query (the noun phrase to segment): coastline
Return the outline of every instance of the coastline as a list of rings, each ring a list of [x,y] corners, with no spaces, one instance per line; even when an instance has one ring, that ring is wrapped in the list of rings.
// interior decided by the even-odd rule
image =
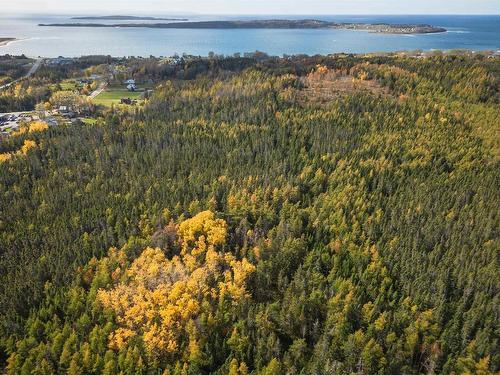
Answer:
[[[340,52],[321,54],[322,56],[334,58],[343,58],[348,55],[355,56],[359,58],[372,57],[377,57],[398,56],[413,59],[418,59],[429,58],[437,53],[454,56],[467,55],[481,55],[492,58],[499,58],[500,50],[490,49],[475,50],[464,48],[466,49],[452,49],[406,49],[389,51],[360,52],[356,53]],[[48,61],[53,60],[61,59],[76,60],[83,58],[96,55],[85,54],[81,55],[70,55],[63,57],[48,56],[30,55],[26,54],[25,57],[32,59],[40,59]],[[158,59],[171,59],[175,56],[145,55],[144,58],[150,57]],[[191,55],[189,54],[186,56],[204,59],[209,59],[208,55]],[[123,58],[123,56],[117,55],[107,55],[112,58]],[[279,57],[278,55],[272,55],[266,54],[268,58]],[[224,55],[226,58],[232,55]],[[14,41],[25,40],[23,39],[18,39]],[[361,32],[361,30],[351,30],[353,31],[357,31]],[[256,51],[246,53],[252,54]],[[0,57],[2,55],[0,49]],[[311,57],[314,55],[306,55]]]
[[[14,42],[21,40],[22,39],[14,38],[0,38],[0,47],[6,46]]]

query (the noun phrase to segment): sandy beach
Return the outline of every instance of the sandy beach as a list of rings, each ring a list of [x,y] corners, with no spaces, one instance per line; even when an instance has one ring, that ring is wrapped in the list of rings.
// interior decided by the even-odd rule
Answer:
[[[5,46],[12,42],[16,41],[17,40],[19,39],[13,38],[0,38],[0,47],[3,46]]]

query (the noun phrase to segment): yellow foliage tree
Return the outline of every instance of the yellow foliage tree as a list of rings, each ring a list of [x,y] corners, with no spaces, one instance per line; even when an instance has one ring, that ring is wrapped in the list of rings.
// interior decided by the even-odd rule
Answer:
[[[4,153],[0,154],[0,163],[5,162],[11,159],[12,158],[12,154],[10,153]]]
[[[20,153],[24,155],[28,155],[26,154],[32,149],[36,148],[37,146],[36,142],[31,140],[25,140],[23,145],[20,150]]]
[[[182,246],[181,254],[170,259],[166,258],[162,250],[158,248],[147,248],[124,272],[124,276],[109,290],[100,289],[98,298],[103,307],[115,314],[119,327],[109,337],[109,346],[114,349],[122,349],[132,337],[141,337],[149,354],[154,357],[163,356],[173,356],[182,352],[187,359],[199,356],[198,351],[202,339],[193,328],[193,322],[202,315],[211,316],[220,301],[229,301],[235,306],[248,296],[245,286],[247,278],[256,268],[245,259],[239,261],[231,254],[220,251],[226,240],[226,224],[224,220],[216,219],[212,212],[204,211],[180,224],[178,228],[179,240]],[[189,340],[182,339],[189,335]]]
[[[32,122],[29,126],[29,133],[38,132],[43,131],[48,129],[48,124],[44,122],[40,121],[34,121],[36,122]]]
[[[21,147],[17,152],[5,153],[0,154],[0,163],[5,162],[9,160],[14,156],[18,156],[27,155],[28,152],[32,149],[36,148],[37,146],[36,142],[31,140],[25,140],[23,145]]]

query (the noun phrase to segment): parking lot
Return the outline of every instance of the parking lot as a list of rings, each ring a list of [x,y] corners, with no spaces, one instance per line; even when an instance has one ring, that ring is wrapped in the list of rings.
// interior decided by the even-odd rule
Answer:
[[[0,113],[0,131],[1,135],[5,136],[9,135],[13,131],[18,129],[21,122],[24,121],[28,122],[30,121],[39,119],[39,116],[31,112],[13,112],[9,113]]]

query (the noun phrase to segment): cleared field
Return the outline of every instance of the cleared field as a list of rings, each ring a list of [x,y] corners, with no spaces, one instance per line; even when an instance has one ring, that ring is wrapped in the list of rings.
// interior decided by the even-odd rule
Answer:
[[[61,90],[66,91],[74,91],[78,90],[83,86],[79,84],[74,80],[65,80],[60,83],[61,89]]]
[[[105,91],[100,94],[95,98],[93,99],[93,103],[97,105],[110,106],[114,104],[120,104],[120,98],[129,98],[134,100],[140,100],[142,94],[140,91],[136,92],[131,92],[126,89],[120,88],[110,87]]]
[[[83,89],[84,85],[76,80],[77,79],[67,79],[63,80],[57,84],[50,85],[52,90],[69,91],[76,91],[80,92]]]
[[[374,80],[368,80],[364,78],[360,79],[347,70],[331,70],[320,67],[314,72],[300,79],[303,87],[298,93],[299,102],[302,104],[310,103],[315,104],[327,104],[338,97],[356,92],[365,92],[377,96],[384,96],[389,95],[388,89],[383,87]]]

